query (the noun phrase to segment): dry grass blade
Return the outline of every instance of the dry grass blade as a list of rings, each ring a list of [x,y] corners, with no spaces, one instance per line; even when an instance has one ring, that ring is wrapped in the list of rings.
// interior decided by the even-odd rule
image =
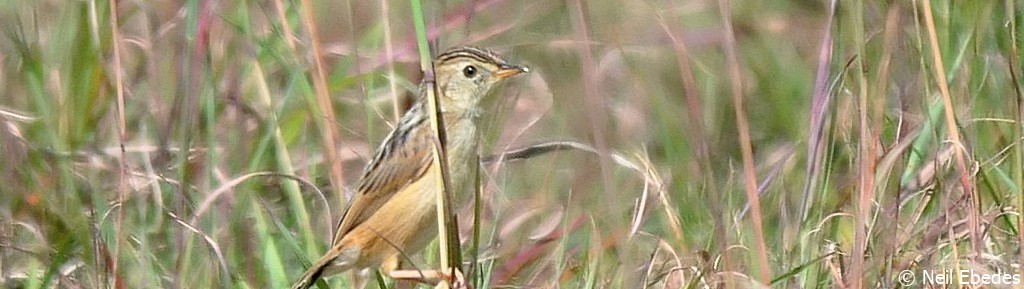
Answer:
[[[380,0],[381,18],[385,51],[385,59],[393,59],[395,54],[392,40],[389,16],[389,5],[386,0]],[[388,88],[392,98],[393,120],[396,124],[400,119],[402,112],[400,105],[400,100],[401,96],[398,91],[397,85],[394,62],[388,60],[387,65],[387,71],[388,79],[390,79]]]
[[[120,39],[117,9],[117,2],[113,1],[109,3],[110,9],[110,17],[111,37],[113,57],[113,70],[117,98],[116,102],[118,134],[118,139],[120,150],[119,167],[118,198],[118,202],[122,203],[126,201],[129,189],[127,184],[128,170],[126,161],[127,155],[125,148],[127,140],[123,75],[121,68]],[[113,267],[112,271],[114,275],[120,275],[119,268],[121,240],[123,235],[122,228],[124,217],[124,210],[119,210],[118,217],[115,228],[115,241],[112,265]],[[119,288],[123,283],[118,283]]]
[[[323,61],[322,49],[319,38],[316,25],[313,21],[313,9],[311,0],[301,0],[304,24],[310,40],[311,51],[315,68],[311,76],[313,83],[317,105],[314,109],[317,115],[323,119],[318,119],[322,137],[322,147],[324,152],[329,173],[329,179],[337,200],[343,206],[346,199],[343,195],[344,180],[342,167],[337,156],[337,144],[340,140],[339,133],[336,125],[336,119],[326,80],[326,71]]]
[[[938,42],[934,18],[932,14],[931,0],[922,0],[922,9],[924,16],[924,24],[927,29],[929,39],[928,43],[933,62],[931,66],[934,72],[934,78],[938,85],[943,104],[945,125],[947,129],[947,133],[955,146],[963,146],[956,122],[949,86],[947,82],[944,64]],[[968,216],[970,231],[971,251],[980,254],[981,244],[978,219],[979,211],[977,205],[978,201],[974,193],[973,185],[970,177],[971,173],[967,166],[963,150],[955,149],[954,154],[957,167],[960,174],[960,183],[964,194],[970,201],[968,207]],[[976,258],[972,254],[971,259]]]
[[[609,151],[609,144],[606,132],[609,122],[607,116],[608,112],[607,99],[606,95],[599,90],[600,85],[597,65],[594,60],[594,54],[591,44],[591,31],[588,21],[590,16],[586,2],[579,0],[567,1],[568,14],[574,38],[578,41],[575,48],[577,58],[580,64],[580,77],[582,81],[581,86],[585,99],[583,103],[586,121],[580,125],[587,127],[580,130],[588,129],[595,147],[600,151]],[[605,206],[611,207],[615,205],[611,201],[614,197],[614,193],[610,166],[607,159],[601,157],[598,161],[599,166],[597,169],[602,185],[598,188],[607,196],[599,198],[601,202],[606,202]],[[613,223],[612,226],[619,226],[623,225]]]
[[[841,280],[845,286],[852,288],[863,288],[865,284],[865,255],[867,247],[867,220],[872,199],[874,195],[873,176],[875,157],[873,153],[875,148],[874,137],[869,131],[868,120],[868,106],[870,91],[867,80],[868,66],[865,56],[866,35],[864,31],[866,24],[864,18],[863,1],[855,1],[855,8],[852,14],[854,30],[854,50],[860,57],[856,58],[853,75],[857,109],[856,115],[858,140],[856,146],[855,158],[857,177],[856,191],[854,205],[854,236],[849,275],[842,276],[846,280]]]
[[[283,0],[273,0],[275,11],[279,25],[281,25],[281,29],[283,34],[283,39],[286,45],[290,51],[294,52],[296,47],[295,46],[296,38],[294,35],[286,13],[285,10],[286,9],[284,5]]]
[[[724,47],[727,60],[733,105],[733,109],[736,119],[737,129],[743,164],[743,181],[748,201],[751,205],[753,229],[757,252],[759,280],[762,284],[770,284],[771,268],[768,263],[767,250],[764,234],[760,200],[757,190],[757,180],[754,162],[753,150],[751,141],[749,124],[743,103],[744,94],[741,71],[736,40],[732,25],[730,2],[726,0],[718,0],[719,12],[723,20]]]
[[[832,243],[827,246],[827,250],[829,251],[828,256],[826,259],[826,263],[828,266],[830,275],[833,280],[832,284],[837,288],[844,289],[849,287],[845,286],[846,282],[844,278],[846,271],[844,266],[845,262],[841,259],[846,255],[841,252],[836,244]]]
[[[577,142],[569,141],[556,141],[552,142],[546,142],[504,152],[499,154],[489,155],[481,158],[481,163],[488,164],[495,162],[501,162],[513,160],[523,160],[553,152],[569,150],[577,150],[592,153],[603,157],[607,157],[617,164],[642,174],[647,173],[644,168],[630,161],[618,153],[604,154],[597,149],[591,146]]]
[[[707,137],[704,126],[701,97],[690,62],[691,56],[686,44],[682,39],[685,35],[681,32],[674,32],[659,13],[655,13],[659,26],[669,37],[675,51],[676,67],[681,76],[688,112],[689,131],[694,134],[698,144],[694,148],[700,168],[696,177],[706,183],[714,184],[715,180]],[[672,208],[667,202],[667,197],[662,194],[662,199],[665,204],[666,212],[671,213],[672,227],[676,240],[683,240],[682,230],[677,227],[678,223]],[[716,203],[715,207],[722,207]],[[716,226],[717,229],[724,226]]]
[[[882,107],[888,93],[887,87],[889,67],[892,56],[899,19],[899,6],[894,6],[889,11],[886,19],[885,32],[882,55],[877,65],[876,79],[869,84],[867,73],[868,65],[864,57],[860,57],[857,63],[861,68],[856,75],[859,87],[859,142],[858,149],[859,175],[857,207],[855,223],[855,235],[851,271],[852,278],[850,286],[856,288],[863,286],[864,278],[865,254],[869,254],[868,237],[872,235],[869,229],[874,229],[868,220],[872,214],[871,209],[877,201],[875,196],[877,188],[876,179],[880,170],[877,166],[878,145],[881,139]],[[873,222],[882,227],[881,231],[890,231],[885,226],[888,222]],[[858,14],[857,21],[862,21],[863,14]],[[858,53],[864,53],[862,48]],[[862,47],[862,42],[858,47]]]
[[[424,82],[424,88],[426,92],[429,105],[430,121],[434,134],[432,150],[435,157],[432,158],[432,166],[439,169],[433,170],[435,181],[438,187],[436,191],[437,218],[441,266],[442,270],[455,269],[454,264],[460,264],[460,258],[454,258],[452,254],[459,254],[459,250],[450,247],[458,245],[458,229],[451,227],[457,224],[451,208],[451,198],[448,190],[450,177],[444,145],[446,141],[445,131],[440,128],[444,127],[443,118],[438,114],[442,113],[439,108],[436,87],[433,81],[433,68],[425,71]],[[456,237],[452,238],[453,232]]]
[[[1020,76],[1018,70],[1020,67],[1018,46],[1019,42],[1018,35],[1017,16],[1012,13],[1007,13],[1007,22],[1009,27],[1006,31],[1009,35],[1010,51],[1008,59],[1008,68],[1013,90],[1016,96],[1016,112],[1014,115],[1016,124],[1016,128],[1013,135],[1018,144],[1013,156],[1014,172],[1014,182],[1020,190],[1024,190],[1024,146],[1020,146],[1020,141],[1024,135],[1024,92],[1021,87]],[[1018,235],[1017,233],[1018,244],[1024,244],[1024,214],[1018,214]],[[1015,1],[1009,0],[1005,2],[1006,7],[1005,11],[1017,11],[1015,5]],[[1020,256],[1018,262],[1024,262],[1024,246],[1018,246],[1018,256]],[[1024,208],[1024,198],[1018,198],[1017,207]],[[1024,274],[1024,265],[1017,271]]]
[[[256,172],[240,176],[225,182],[219,187],[206,195],[202,202],[197,206],[195,211],[188,222],[191,225],[195,226],[200,218],[208,211],[215,201],[235,187],[243,182],[256,177],[279,177],[297,181],[314,190],[324,204],[326,214],[331,211],[329,203],[325,195],[316,185],[297,176],[290,175],[273,172]],[[333,234],[328,235],[333,237]]]
[[[766,192],[769,186],[779,175],[788,161],[792,158],[795,152],[792,148],[787,148],[782,158],[776,161],[771,165],[771,169],[758,186],[757,191],[758,195],[761,196]],[[737,225],[743,219],[750,208],[751,204],[747,203],[735,218]]]
[[[829,109],[832,97],[828,83],[833,46],[832,29],[838,0],[832,0],[829,9],[829,13],[820,46],[816,70],[811,109],[810,131],[807,137],[807,156],[806,177],[801,199],[801,223],[809,216],[810,205],[814,203],[814,193],[817,189],[817,183],[820,177],[823,160],[824,136],[824,129],[826,121],[826,115]]]
[[[658,246],[664,250],[670,252],[672,257],[671,261],[674,261],[676,266],[666,273],[666,288],[683,288],[688,281],[684,273],[687,268],[683,264],[678,252],[673,247],[673,246],[664,240],[659,238]],[[678,286],[670,286],[674,283]],[[669,282],[671,281],[675,281],[677,282]]]
[[[205,242],[214,253],[219,265],[221,272],[222,284],[230,284],[230,272],[223,254],[218,243],[214,239],[197,228],[188,224],[179,218],[173,212],[165,212],[167,216],[186,229],[202,237]]]
[[[33,116],[29,113],[22,112],[12,109],[0,106],[0,118],[4,118],[6,119],[23,123],[28,123],[37,121],[40,118]]]
[[[531,145],[526,147],[507,151],[499,154],[490,155],[480,158],[483,165],[508,161],[523,160],[558,151],[576,150],[594,154],[600,157],[609,159],[615,164],[636,172],[644,181],[644,188],[640,196],[637,200],[636,208],[630,226],[630,237],[638,231],[643,219],[641,216],[649,210],[645,209],[649,194],[649,190],[653,188],[666,210],[666,216],[670,222],[671,228],[677,239],[681,239],[683,234],[679,220],[668,198],[664,193],[665,183],[648,158],[642,155],[635,156],[639,163],[632,161],[620,153],[614,152],[606,154],[591,146],[573,141],[557,141]]]
[[[955,149],[953,145],[946,145],[933,156],[931,161],[929,161],[912,175],[913,176],[901,189],[901,200],[906,198],[905,194],[918,191],[935,182],[937,177],[941,177],[942,169],[949,163],[953,156]]]
[[[420,68],[423,73],[422,89],[427,101],[427,108],[432,135],[433,144],[431,148],[433,156],[431,166],[438,169],[429,171],[433,173],[434,182],[437,186],[435,198],[439,247],[440,270],[449,270],[449,276],[456,276],[456,272],[461,272],[461,251],[459,247],[457,222],[452,209],[452,201],[448,190],[450,182],[447,153],[444,148],[448,138],[443,129],[445,127],[439,104],[439,93],[436,84],[435,72],[426,35],[426,25],[424,21],[421,4],[419,0],[410,1],[413,12],[420,63]]]
[[[655,189],[665,211],[665,216],[669,221],[670,229],[672,230],[674,238],[678,241],[684,240],[684,235],[679,218],[679,214],[676,210],[666,191],[667,184],[665,184],[660,175],[648,157],[637,154],[637,158],[641,163],[644,168],[644,172],[640,172],[645,180],[645,184],[644,188],[645,192],[652,187]],[[630,234],[636,234],[641,222],[638,219]],[[684,251],[686,247],[682,245],[679,246]],[[644,212],[640,209],[640,213]]]

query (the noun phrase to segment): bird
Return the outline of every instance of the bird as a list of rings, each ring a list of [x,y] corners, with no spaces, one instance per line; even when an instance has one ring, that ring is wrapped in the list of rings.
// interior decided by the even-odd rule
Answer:
[[[434,131],[431,125],[427,95],[427,84],[422,81],[415,101],[376,150],[375,155],[367,165],[338,226],[330,248],[290,288],[297,289],[310,288],[318,279],[353,269],[378,268],[385,274],[399,279],[399,266],[407,255],[421,251],[437,234],[435,225],[437,217],[435,201],[438,185],[434,175],[439,168],[434,165]],[[471,188],[471,176],[477,160],[477,148],[480,138],[477,127],[483,112],[479,104],[495,85],[511,77],[529,72],[529,67],[510,64],[497,54],[485,49],[469,46],[451,48],[433,58],[437,98],[446,141],[443,145],[447,160],[451,191],[457,194]],[[425,276],[419,270],[416,276]]]

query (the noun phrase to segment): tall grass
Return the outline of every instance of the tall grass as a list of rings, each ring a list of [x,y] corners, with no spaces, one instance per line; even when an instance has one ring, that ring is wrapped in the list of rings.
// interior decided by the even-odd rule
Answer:
[[[1024,7],[1019,1],[656,1],[652,2],[483,0],[450,2],[388,1],[40,1],[0,1],[0,288],[100,288],[209,287],[284,288],[325,250],[363,165],[415,93],[432,52],[465,44],[490,48],[534,71],[504,85],[488,99],[476,196],[454,196],[446,253],[435,245],[413,257],[407,268],[438,269],[445,258],[462,268],[475,288],[736,288],[759,287],[810,288],[919,287],[900,283],[899,273],[966,269],[1020,274],[1024,175],[1024,107],[1021,24]],[[366,282],[371,271],[327,279],[332,287],[427,287],[406,282]]]

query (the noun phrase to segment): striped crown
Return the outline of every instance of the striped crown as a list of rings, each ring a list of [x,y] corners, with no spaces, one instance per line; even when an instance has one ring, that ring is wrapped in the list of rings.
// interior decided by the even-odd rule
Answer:
[[[488,50],[470,46],[463,46],[450,49],[436,57],[438,63],[444,63],[453,59],[465,57],[473,59],[480,62],[491,63],[497,65],[506,63],[506,61],[496,54]]]

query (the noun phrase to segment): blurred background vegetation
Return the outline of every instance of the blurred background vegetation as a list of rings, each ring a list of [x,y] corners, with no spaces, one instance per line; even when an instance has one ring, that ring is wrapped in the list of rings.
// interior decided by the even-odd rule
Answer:
[[[474,45],[495,50],[513,62],[530,65],[533,73],[511,80],[491,96],[485,115],[484,156],[551,141],[568,141],[592,147],[594,152],[563,150],[522,160],[484,164],[478,214],[470,200],[459,209],[465,269],[476,288],[595,288],[900,287],[897,271],[971,268],[983,272],[1019,272],[1024,149],[1019,145],[1022,133],[1022,1],[709,1],[536,1],[482,0],[429,2],[414,10],[414,2],[334,0],[186,1],[0,0],[0,288],[278,288],[286,286],[323,252],[361,168],[406,105],[420,78],[413,15],[423,14],[433,53],[455,46]],[[434,248],[413,259],[421,269],[436,264]],[[353,286],[350,276],[330,279],[333,286]]]

